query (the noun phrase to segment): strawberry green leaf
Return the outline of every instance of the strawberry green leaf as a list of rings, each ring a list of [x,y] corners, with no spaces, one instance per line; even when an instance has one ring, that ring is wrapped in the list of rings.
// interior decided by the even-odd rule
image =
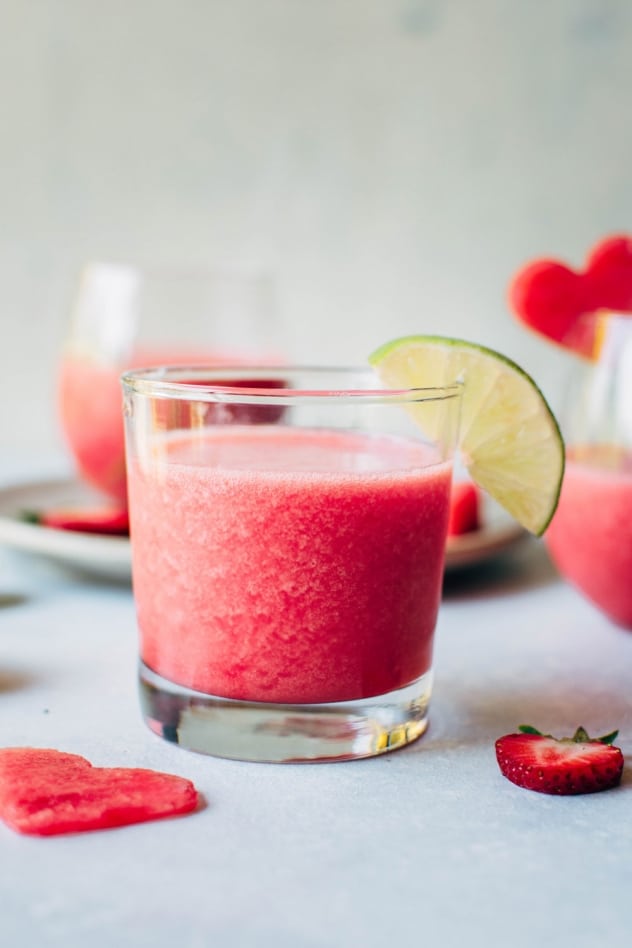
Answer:
[[[577,743],[583,743],[590,742],[591,738],[586,730],[583,726],[579,726],[573,736],[572,740]]]
[[[615,730],[610,733],[600,737],[595,740],[605,744],[612,744],[619,734],[618,730]]]

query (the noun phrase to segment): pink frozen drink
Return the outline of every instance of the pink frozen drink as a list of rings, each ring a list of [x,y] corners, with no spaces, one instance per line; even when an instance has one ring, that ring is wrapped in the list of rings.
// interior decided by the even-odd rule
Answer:
[[[335,702],[383,694],[405,686],[430,670],[434,629],[439,605],[450,497],[451,463],[432,456],[434,449],[413,440],[372,434],[266,425],[255,427],[229,425],[155,439],[155,458],[135,458],[129,471],[134,590],[137,606],[142,661],[152,670],[169,681],[206,694],[259,702]]]

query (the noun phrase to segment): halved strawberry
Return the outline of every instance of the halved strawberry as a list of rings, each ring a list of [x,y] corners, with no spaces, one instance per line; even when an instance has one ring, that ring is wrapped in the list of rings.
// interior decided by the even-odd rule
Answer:
[[[41,511],[24,511],[21,518],[27,521],[55,529],[111,535],[127,535],[129,531],[129,516],[126,509],[115,507],[68,507],[66,508],[53,508]]]
[[[500,737],[495,744],[496,756],[501,771],[505,777],[518,786],[543,793],[559,795],[571,795],[591,793],[609,789],[619,784],[623,769],[624,760],[621,750],[612,744],[619,731],[592,740],[583,727],[579,727],[573,736],[557,739],[551,735],[543,734],[533,727],[522,725],[518,732]]]
[[[448,528],[448,536],[456,536],[477,530],[480,526],[480,489],[471,481],[458,481],[453,484],[451,495]]]

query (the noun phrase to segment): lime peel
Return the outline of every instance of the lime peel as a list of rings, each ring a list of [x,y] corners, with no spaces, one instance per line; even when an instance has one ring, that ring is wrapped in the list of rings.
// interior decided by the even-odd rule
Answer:
[[[556,509],[563,479],[565,456],[564,443],[557,421],[537,384],[517,363],[493,349],[461,339],[432,335],[410,335],[393,340],[381,346],[370,355],[369,362],[386,386],[397,388],[414,388],[445,385],[458,381],[464,382],[462,401],[459,447],[463,463],[473,480],[486,491],[529,531],[538,536],[544,533]],[[415,415],[415,405],[409,409]]]

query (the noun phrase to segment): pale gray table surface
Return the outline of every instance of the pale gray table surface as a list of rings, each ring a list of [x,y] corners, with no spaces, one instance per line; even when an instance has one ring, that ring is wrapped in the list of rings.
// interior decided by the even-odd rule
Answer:
[[[45,839],[19,836],[0,823],[0,938],[3,946],[134,946],[316,948],[422,945],[459,946],[630,946],[632,937],[632,762],[619,789],[589,796],[556,798],[517,789],[499,774],[494,754],[494,738],[525,722],[562,734],[581,723],[596,734],[620,727],[619,746],[632,757],[632,635],[615,628],[554,575],[541,542],[529,540],[494,566],[452,577],[446,587],[437,635],[435,688],[428,734],[409,748],[373,760],[325,765],[260,765],[208,758],[187,752],[152,735],[140,720],[135,684],[136,630],[131,587],[80,575],[47,561],[0,547],[0,745],[49,746],[83,754],[97,765],[146,766],[177,773],[193,780],[206,801],[195,815],[112,830]]]

